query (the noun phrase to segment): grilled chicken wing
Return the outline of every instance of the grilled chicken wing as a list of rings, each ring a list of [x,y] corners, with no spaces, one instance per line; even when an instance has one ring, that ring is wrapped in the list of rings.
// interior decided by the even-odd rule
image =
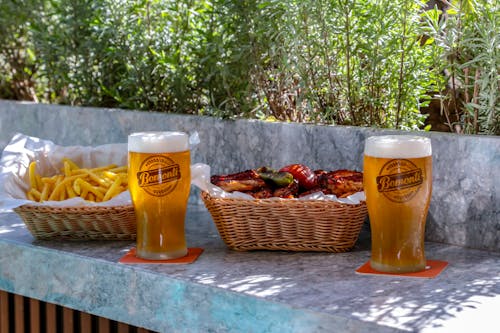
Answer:
[[[225,175],[215,175],[211,176],[211,183],[222,188],[225,192],[242,191],[240,192],[256,191],[266,185],[265,181],[261,179],[257,172],[253,170],[246,170],[246,171]]]
[[[363,190],[363,174],[357,171],[349,170],[341,169],[343,170],[338,170],[320,174],[318,177],[318,185],[329,193],[335,195],[338,197],[345,197],[352,194]]]
[[[273,190],[269,187],[264,187],[260,189],[252,192],[244,192],[252,196],[257,199],[265,199],[273,197]]]
[[[274,197],[287,198],[295,198],[299,193],[299,183],[297,180],[293,180],[290,184],[284,187],[281,187],[274,190],[273,195]]]

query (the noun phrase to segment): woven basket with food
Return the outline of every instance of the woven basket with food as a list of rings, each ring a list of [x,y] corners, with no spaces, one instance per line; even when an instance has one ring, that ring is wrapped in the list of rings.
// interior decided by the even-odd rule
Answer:
[[[93,147],[71,146],[58,146],[50,141],[17,134],[3,151],[0,166],[0,183],[1,211],[13,209],[22,219],[34,237],[40,239],[97,240],[133,240],[136,236],[136,225],[134,212],[127,189],[127,157],[126,144],[112,144]]]
[[[345,252],[351,250],[355,244],[367,215],[362,182],[363,173],[352,170],[314,171],[302,164],[292,164],[277,170],[265,167],[230,174],[205,176],[205,183],[197,184],[202,190],[202,199],[211,215],[221,237],[229,248],[240,251],[253,250],[320,251],[329,252]]]

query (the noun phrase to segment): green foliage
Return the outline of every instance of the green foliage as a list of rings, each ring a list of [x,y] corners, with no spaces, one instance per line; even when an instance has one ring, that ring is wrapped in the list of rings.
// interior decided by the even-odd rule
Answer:
[[[36,1],[24,0],[17,1],[4,1],[0,2],[0,66],[4,70],[0,71],[0,97],[25,100],[37,100],[37,95],[35,89],[35,82],[37,79],[37,73],[36,56],[34,52],[31,35],[31,29],[29,20],[31,9],[35,7]],[[29,11],[21,11],[20,8],[27,8]]]
[[[441,99],[444,107],[442,111],[445,115],[452,132],[471,134],[489,134],[500,135],[500,89],[499,85],[500,51],[500,36],[499,32],[500,14],[500,6],[498,0],[493,2],[474,0],[454,0],[446,12],[446,20],[440,20],[437,9],[426,13],[426,33],[431,36],[433,42],[431,46],[434,50],[434,77],[441,77]],[[444,82],[442,72],[447,74]]]
[[[4,70],[0,72],[0,97],[48,102],[210,115],[225,118],[246,118],[406,129],[423,129],[425,117],[419,110],[429,102],[429,91],[439,92],[444,102],[455,98],[460,107],[456,122],[449,121],[449,127],[460,133],[499,133],[498,90],[498,7],[483,0],[460,0],[448,11],[448,20],[442,20],[437,10],[423,11],[421,0],[85,0],[3,0],[0,4],[0,63]],[[450,73],[457,85],[447,90],[448,79],[442,72]],[[460,104],[456,96],[461,94],[469,96]],[[430,38],[421,43],[424,34]]]

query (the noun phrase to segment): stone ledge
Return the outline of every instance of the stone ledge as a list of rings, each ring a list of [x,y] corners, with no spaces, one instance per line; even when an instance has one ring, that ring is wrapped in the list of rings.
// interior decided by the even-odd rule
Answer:
[[[357,275],[354,270],[369,259],[369,238],[363,235],[353,250],[347,253],[317,253],[260,251],[238,252],[228,250],[221,240],[206,209],[194,206],[189,209],[186,225],[188,246],[204,248],[204,253],[191,265],[125,265],[116,262],[135,244],[131,242],[112,242],[41,241],[33,239],[18,216],[14,214],[0,214],[0,289],[118,321],[160,332],[322,332],[459,332],[481,327],[483,332],[495,332],[500,324],[497,313],[500,306],[500,254],[435,243],[426,243],[427,258],[449,261],[449,266],[434,279],[422,279],[386,276]]]
[[[128,134],[134,131],[151,130],[181,130],[189,132],[198,131],[202,143],[193,151],[192,161],[210,164],[214,173],[227,173],[264,165],[277,166],[299,162],[307,164],[313,168],[332,169],[343,168],[362,169],[363,144],[366,137],[383,132],[395,132],[367,128],[336,126],[322,126],[286,123],[272,123],[248,120],[224,121],[208,117],[108,109],[63,106],[27,103],[0,100],[0,148],[4,147],[16,132],[51,140],[62,145],[94,145],[116,142],[126,142]],[[498,169],[500,162],[500,137],[484,136],[460,136],[452,134],[420,132],[431,138],[433,147],[433,193],[426,230],[427,240],[485,250],[500,251],[500,180]],[[191,200],[200,203],[198,193],[194,190]]]

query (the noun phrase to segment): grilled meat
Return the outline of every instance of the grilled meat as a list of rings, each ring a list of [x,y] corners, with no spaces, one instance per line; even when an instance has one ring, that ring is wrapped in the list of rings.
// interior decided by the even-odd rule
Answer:
[[[224,175],[215,175],[211,176],[211,183],[221,188],[227,192],[242,191],[240,192],[256,191],[258,190],[266,185],[265,181],[258,175],[256,171],[251,169],[245,171],[232,174]]]
[[[274,197],[287,198],[295,198],[299,193],[299,183],[297,180],[293,180],[290,184],[284,187],[281,187],[274,190],[273,195]]]
[[[363,190],[363,174],[357,171],[344,169],[332,171],[315,170],[314,175],[317,183],[309,189],[300,186],[299,180],[286,172],[277,172],[269,168],[259,168],[226,175],[215,175],[211,176],[211,183],[218,186],[227,192],[241,191],[259,199],[263,199],[272,197],[289,198],[301,197],[312,193],[320,191],[326,194],[333,194],[339,197],[345,197]]]
[[[257,199],[265,199],[273,197],[273,190],[269,187],[265,187],[253,192],[244,192],[252,196]]]
[[[318,183],[321,188],[328,193],[336,195],[338,197],[345,197],[352,194],[363,190],[363,174],[360,172],[349,170],[341,169],[343,170],[338,170],[320,174],[318,177]]]

